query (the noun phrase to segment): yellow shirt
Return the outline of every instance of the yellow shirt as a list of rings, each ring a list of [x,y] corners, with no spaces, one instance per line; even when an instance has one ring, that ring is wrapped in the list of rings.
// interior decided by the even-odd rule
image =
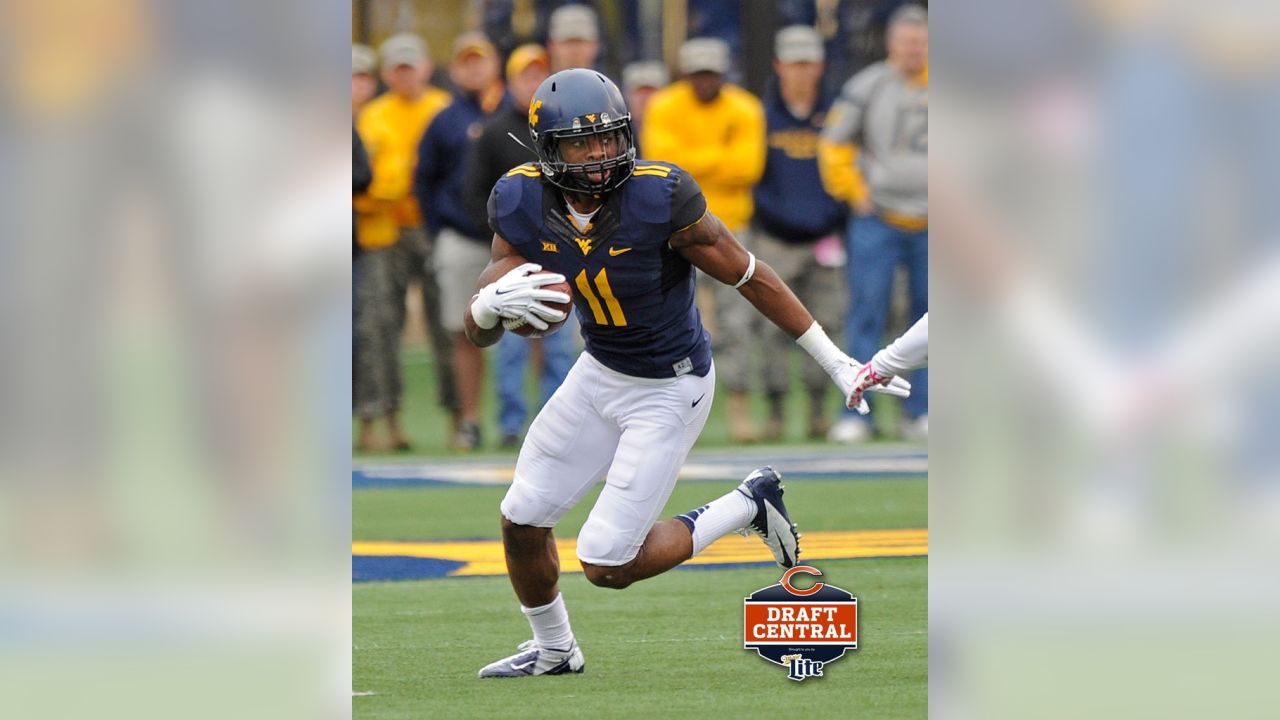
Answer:
[[[411,192],[419,142],[427,127],[437,114],[451,102],[450,94],[439,88],[429,87],[417,99],[411,102],[389,91],[369,102],[361,111],[357,119],[357,127],[369,155],[373,178],[368,192],[355,200],[360,244],[367,249],[376,249],[394,244],[401,227],[413,227],[423,225],[420,210]]]
[[[703,189],[710,210],[733,231],[744,229],[753,214],[752,187],[762,177],[766,156],[765,114],[761,102],[750,92],[727,83],[713,102],[704,104],[697,99],[690,84],[682,79],[652,96],[642,124],[641,149],[645,158],[674,163],[690,173]]]

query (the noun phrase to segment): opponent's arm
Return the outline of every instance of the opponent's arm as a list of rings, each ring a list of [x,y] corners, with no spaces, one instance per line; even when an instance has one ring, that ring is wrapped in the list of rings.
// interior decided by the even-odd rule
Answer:
[[[478,283],[480,289],[464,312],[464,330],[468,339],[479,347],[487,347],[496,343],[504,332],[500,320],[522,318],[537,329],[546,331],[549,322],[560,322],[566,318],[566,313],[543,305],[543,301],[569,303],[570,297],[563,293],[544,289],[542,286],[564,282],[563,275],[552,273],[539,273],[541,266],[526,261],[507,240],[495,233],[491,248],[491,260],[481,274]]]
[[[790,289],[767,263],[759,261],[744,248],[716,216],[708,211],[697,223],[678,232],[670,238],[670,246],[706,274],[719,281],[733,286],[767,318],[794,338],[829,374],[843,393],[849,406],[865,413],[867,409],[864,401],[853,402],[854,379],[861,365],[837,348]],[[876,390],[902,397],[909,395],[910,385],[896,377],[890,384]]]
[[[849,402],[860,401],[864,392],[875,389],[879,385],[887,385],[895,377],[926,365],[928,360],[928,313],[926,312],[911,328],[889,345],[879,351],[866,363],[860,369],[855,378],[855,385]]]

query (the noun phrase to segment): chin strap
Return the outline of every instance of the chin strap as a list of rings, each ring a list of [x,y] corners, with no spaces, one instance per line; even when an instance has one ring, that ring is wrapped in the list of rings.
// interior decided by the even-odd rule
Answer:
[[[733,287],[734,289],[738,289],[749,281],[753,277],[756,267],[756,258],[753,253],[748,252],[749,260],[747,268],[743,276]]]

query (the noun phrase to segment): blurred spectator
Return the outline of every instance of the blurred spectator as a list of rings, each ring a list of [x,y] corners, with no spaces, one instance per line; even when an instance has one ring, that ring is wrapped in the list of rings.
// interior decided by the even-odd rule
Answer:
[[[823,87],[834,92],[853,74],[885,57],[885,29],[894,12],[903,4],[918,4],[927,8],[929,3],[916,0],[778,0],[777,9],[778,25],[785,26],[800,24],[815,27],[824,39],[827,65]]]
[[[817,162],[818,139],[833,98],[821,89],[825,54],[822,38],[813,27],[798,25],[782,29],[775,38],[775,79],[764,96],[767,127],[768,150],[764,175],[754,191],[755,208],[752,237],[756,255],[771,266],[811,312],[817,322],[833,334],[842,321],[847,300],[840,264],[843,256],[840,232],[847,220],[844,205],[824,191]],[[769,404],[769,419],[764,436],[772,441],[784,437],[784,401],[791,382],[789,352],[771,350],[762,354],[764,382]],[[803,362],[803,381],[809,397],[808,437],[823,439],[831,427],[823,406],[829,379],[820,366]],[[764,325],[760,344],[765,348],[786,348],[791,345],[783,332],[770,322]]]
[[[490,236],[484,224],[477,224],[463,203],[466,150],[480,136],[486,118],[501,108],[504,98],[496,49],[481,33],[467,33],[455,39],[450,75],[456,90],[452,104],[432,121],[419,146],[414,189],[434,241],[436,279],[440,290],[442,326],[453,335],[452,367],[461,408],[461,422],[451,444],[457,450],[471,450],[480,445],[479,398],[485,370],[485,357],[482,349],[466,340],[463,330],[463,313],[474,292],[476,279],[489,261]]]
[[[527,146],[530,142],[528,117],[529,105],[537,88],[550,75],[550,60],[541,46],[530,44],[517,48],[508,59],[506,70],[511,104],[509,109],[495,113],[472,148],[464,188],[473,221],[485,228],[488,222],[487,201],[493,186],[501,176],[515,166],[537,160],[537,155]],[[573,334],[565,330],[533,342],[514,333],[505,333],[498,344],[495,370],[499,403],[499,428],[504,448],[516,448],[528,413],[524,397],[524,380],[532,342],[541,343],[543,356],[541,388],[544,403],[563,381],[574,361]],[[480,275],[478,271],[469,279],[473,293]]]
[[[410,194],[417,146],[428,124],[449,102],[449,93],[426,84],[432,70],[424,40],[412,34],[396,34],[380,47],[383,80],[390,90],[364,106],[356,123],[368,151],[374,177],[366,194],[357,199],[359,241],[365,252],[357,281],[356,353],[354,372],[354,412],[360,419],[359,450],[410,449],[398,420],[401,397],[400,340],[405,318],[405,297],[410,279],[417,276],[422,282],[425,310],[437,364],[441,403],[453,410],[458,407],[449,366],[449,337],[438,322],[439,295],[433,272],[429,272],[430,248],[417,202]],[[385,418],[389,441],[381,444],[374,439],[374,420]]]
[[[622,71],[622,87],[627,105],[632,117],[633,133],[635,140],[637,157],[644,157],[638,140],[642,131],[644,116],[652,96],[659,90],[667,86],[671,80],[664,64],[658,61],[643,61],[629,64]]]
[[[550,15],[547,50],[550,56],[552,72],[573,68],[595,68],[599,52],[599,34],[597,13],[587,5],[563,5]]]
[[[711,37],[688,40],[681,49],[680,58],[683,79],[653,95],[644,119],[641,141],[647,158],[672,162],[691,174],[704,191],[710,211],[720,218],[748,250],[754,247],[747,227],[753,211],[751,188],[760,179],[765,163],[765,115],[760,101],[744,89],[725,82],[724,75],[730,66],[729,49],[723,41]],[[729,394],[727,409],[731,439],[738,442],[751,442],[760,438],[746,404],[751,375],[752,334],[761,316],[731,286],[713,282],[715,329],[713,333],[717,365]]]
[[[377,57],[372,48],[361,44],[353,44],[352,49],[352,115],[354,119],[363,108],[377,93],[378,82],[376,77],[377,67]]]
[[[865,69],[847,82],[829,115],[820,153],[824,184],[833,195],[849,202],[855,213],[848,236],[848,277],[851,305],[845,329],[850,355],[865,362],[883,345],[896,269],[901,265],[907,269],[912,323],[928,310],[928,31],[926,10],[911,4],[895,13],[888,28],[888,59]],[[911,375],[912,394],[903,404],[904,434],[910,437],[926,437],[928,424],[928,369],[920,369]],[[867,419],[849,412],[832,429],[831,440],[854,443],[869,438],[873,432]]]
[[[744,46],[742,13],[745,9],[749,11],[752,4],[743,3],[738,0],[686,0],[687,24],[687,37],[715,38],[724,42],[728,49],[729,61],[724,71],[732,79],[741,81],[742,59],[747,50]],[[734,66],[735,58],[739,61],[738,66]],[[760,3],[755,3],[756,9],[760,9]]]
[[[352,127],[352,174],[353,196],[366,192],[372,180],[372,173],[365,148],[356,129]],[[352,222],[353,259],[358,257],[360,251],[358,242],[354,208],[353,206]]]

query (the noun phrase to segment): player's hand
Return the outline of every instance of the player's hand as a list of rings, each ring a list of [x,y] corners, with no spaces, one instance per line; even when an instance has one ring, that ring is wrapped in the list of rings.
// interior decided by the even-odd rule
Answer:
[[[502,320],[504,329],[514,330],[518,327],[526,325],[530,326],[540,332],[546,331],[550,326],[547,322],[541,319],[538,315],[531,311],[526,313],[518,319],[511,319],[505,318]],[[558,320],[553,322],[559,322]]]
[[[865,392],[882,387],[887,387],[895,377],[891,375],[885,376],[878,375],[869,362],[863,364],[854,378],[854,386],[847,398],[847,407],[852,408],[856,407],[860,408],[866,404],[864,397]]]
[[[471,308],[473,318],[478,326],[485,329],[494,327],[500,319],[536,318],[539,322],[530,324],[544,331],[547,323],[564,321],[568,315],[564,312],[547,306],[542,302],[568,303],[570,299],[566,293],[544,289],[544,286],[565,282],[564,276],[557,273],[540,273],[541,265],[534,263],[525,263],[505,274],[496,281],[483,287],[473,301]]]
[[[849,357],[831,375],[846,399],[846,407],[864,415],[868,414],[870,409],[864,394],[869,391],[880,392],[902,398],[909,397],[911,388],[910,383],[899,377],[894,377],[884,382],[872,381],[864,387],[860,387],[869,379],[863,375],[864,366],[870,373],[868,365]]]

